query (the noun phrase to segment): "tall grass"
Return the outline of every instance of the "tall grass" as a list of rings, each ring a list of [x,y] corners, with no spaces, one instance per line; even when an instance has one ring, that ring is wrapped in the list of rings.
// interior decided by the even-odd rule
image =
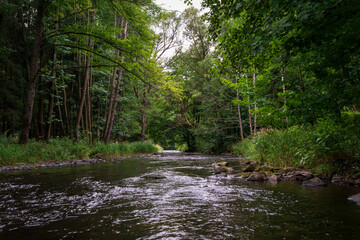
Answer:
[[[154,153],[158,151],[157,147],[151,143],[147,142],[121,143],[114,143],[106,144],[102,142],[95,142],[90,144],[87,140],[83,140],[78,143],[76,143],[71,140],[66,138],[60,139],[51,139],[48,143],[42,142],[30,141],[26,146],[17,144],[17,140],[12,138],[7,138],[3,136],[0,136],[0,165],[14,165],[27,163],[32,164],[43,162],[68,160],[83,159],[97,157],[117,157],[140,154]]]
[[[312,126],[295,126],[282,130],[272,129],[260,132],[257,136],[237,143],[233,146],[233,152],[241,155],[246,156],[263,164],[282,167],[290,166],[295,167],[303,167],[310,168],[319,173],[325,173],[330,174],[348,172],[360,172],[360,116],[355,116],[351,115],[344,115],[342,124],[330,119],[322,120]]]

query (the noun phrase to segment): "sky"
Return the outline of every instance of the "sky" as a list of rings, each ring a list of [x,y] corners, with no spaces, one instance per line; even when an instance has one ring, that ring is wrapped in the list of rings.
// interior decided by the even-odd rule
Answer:
[[[182,12],[183,11],[188,7],[184,2],[183,0],[155,0],[155,2],[163,8],[169,10],[177,10]],[[192,0],[194,8],[201,9],[201,0]]]
[[[187,6],[184,2],[184,0],[155,0],[155,3],[167,10],[170,10],[183,12],[186,8],[190,7],[191,6]],[[175,50],[174,48],[169,50],[163,55],[163,58],[166,58],[170,57],[175,54]],[[202,0],[192,0],[193,6],[198,9],[200,10],[201,8],[201,4]],[[185,41],[182,46],[186,49],[187,48],[189,44]]]

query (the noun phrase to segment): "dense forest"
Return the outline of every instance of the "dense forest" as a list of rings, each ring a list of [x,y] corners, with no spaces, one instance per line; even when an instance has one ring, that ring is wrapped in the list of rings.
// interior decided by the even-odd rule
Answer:
[[[298,0],[281,1],[269,0],[254,1],[250,0],[235,1],[202,0],[203,13],[191,6],[182,13],[163,10],[151,0],[101,1],[92,0],[64,1],[39,0],[29,1],[1,0],[0,9],[0,93],[0,127],[3,138],[11,138],[23,144],[33,141],[47,142],[55,138],[66,138],[73,141],[102,142],[151,141],[166,148],[212,153],[233,152],[276,165],[305,165],[329,172],[338,164],[352,169],[360,159],[360,64],[360,6],[356,0],[343,1],[327,0],[316,1]]]

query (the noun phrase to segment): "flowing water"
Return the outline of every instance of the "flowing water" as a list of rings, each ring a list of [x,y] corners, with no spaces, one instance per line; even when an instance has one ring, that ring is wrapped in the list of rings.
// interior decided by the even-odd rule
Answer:
[[[360,239],[360,206],[348,201],[347,197],[360,191],[359,189],[347,188],[331,185],[325,188],[307,188],[295,183],[283,182],[276,184],[262,183],[264,184],[250,183],[229,176],[225,177],[212,174],[211,162],[228,161],[236,165],[238,158],[230,156],[212,156],[197,154],[187,154],[171,151],[158,156],[132,158],[123,161],[102,163],[84,166],[49,168],[26,171],[0,173],[0,239],[164,239]],[[165,179],[146,179],[141,177],[148,174],[165,176]]]

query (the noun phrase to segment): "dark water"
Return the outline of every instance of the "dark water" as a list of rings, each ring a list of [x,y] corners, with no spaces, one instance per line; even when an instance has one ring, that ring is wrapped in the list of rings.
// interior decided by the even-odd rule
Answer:
[[[321,189],[310,189],[294,183],[283,182],[276,184],[261,184],[249,183],[230,177],[213,176],[210,163],[224,160],[236,163],[237,157],[211,156],[192,154],[166,154],[162,156],[131,159],[117,163],[106,163],[84,166],[51,168],[22,172],[0,173],[0,239],[187,239],[360,239],[360,207],[348,201],[347,197],[360,191],[356,189],[332,186]],[[147,174],[160,174],[168,178],[159,180],[147,180],[140,177]]]

